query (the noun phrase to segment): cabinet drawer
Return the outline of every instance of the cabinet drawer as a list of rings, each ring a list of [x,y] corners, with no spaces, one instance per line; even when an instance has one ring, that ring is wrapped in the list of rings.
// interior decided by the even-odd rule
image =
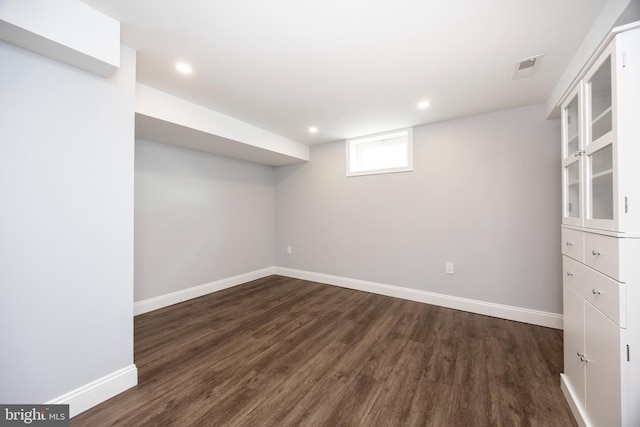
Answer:
[[[584,262],[584,233],[580,231],[575,230],[566,228],[562,228],[561,232],[562,236],[562,253],[570,257],[579,261]]]
[[[622,272],[621,265],[621,247],[623,243],[623,239],[602,235],[590,233],[584,233],[584,240],[585,238],[584,248],[585,264],[598,271],[621,282],[625,282]]]
[[[564,284],[570,286],[584,298],[620,327],[626,328],[626,285],[616,281],[564,255],[563,260],[563,280]]]

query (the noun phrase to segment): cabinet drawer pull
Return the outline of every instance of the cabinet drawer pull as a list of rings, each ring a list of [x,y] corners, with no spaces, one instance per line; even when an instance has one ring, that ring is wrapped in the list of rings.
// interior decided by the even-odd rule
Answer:
[[[596,289],[592,289],[592,293],[595,295],[600,295],[601,293],[601,291]]]
[[[573,242],[569,241],[566,241],[566,246],[573,246]]]
[[[596,249],[592,250],[592,255],[596,256],[601,255],[601,252],[598,250],[594,250]]]
[[[575,275],[571,272],[567,271],[566,274],[568,277],[572,277]]]

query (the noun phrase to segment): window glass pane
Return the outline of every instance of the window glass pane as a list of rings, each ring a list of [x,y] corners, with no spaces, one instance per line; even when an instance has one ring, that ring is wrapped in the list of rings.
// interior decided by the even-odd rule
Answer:
[[[405,167],[408,166],[407,161],[407,143],[406,138],[396,138],[394,139],[357,144],[357,170],[364,171],[389,168]]]
[[[410,128],[402,131],[396,131],[349,140],[347,142],[348,168],[347,175],[371,174],[391,172],[412,171],[412,132]]]

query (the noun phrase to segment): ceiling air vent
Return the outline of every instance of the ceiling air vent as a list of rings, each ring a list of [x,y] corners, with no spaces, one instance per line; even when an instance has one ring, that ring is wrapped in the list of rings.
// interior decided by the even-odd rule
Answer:
[[[539,54],[516,61],[513,75],[513,79],[517,79],[530,76],[536,73],[539,67],[543,54]]]

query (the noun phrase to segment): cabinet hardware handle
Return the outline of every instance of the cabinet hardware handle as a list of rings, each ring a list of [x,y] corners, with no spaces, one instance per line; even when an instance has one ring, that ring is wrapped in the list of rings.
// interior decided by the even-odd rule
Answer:
[[[585,355],[583,355],[580,357],[580,361],[586,363],[588,363],[588,360]]]
[[[601,255],[601,252],[598,250],[592,250],[592,255],[596,256]]]
[[[573,246],[573,243],[570,241],[566,241],[566,246]]]
[[[592,289],[592,293],[595,295],[600,295],[601,293],[601,291],[596,289]]]
[[[585,154],[586,151],[585,150],[581,150],[579,151],[578,151],[574,153],[574,157],[578,157],[584,154]]]
[[[566,274],[568,277],[571,277],[575,275],[571,272],[567,271]]]
[[[585,355],[579,351],[577,353],[578,358],[579,357],[583,357]]]

